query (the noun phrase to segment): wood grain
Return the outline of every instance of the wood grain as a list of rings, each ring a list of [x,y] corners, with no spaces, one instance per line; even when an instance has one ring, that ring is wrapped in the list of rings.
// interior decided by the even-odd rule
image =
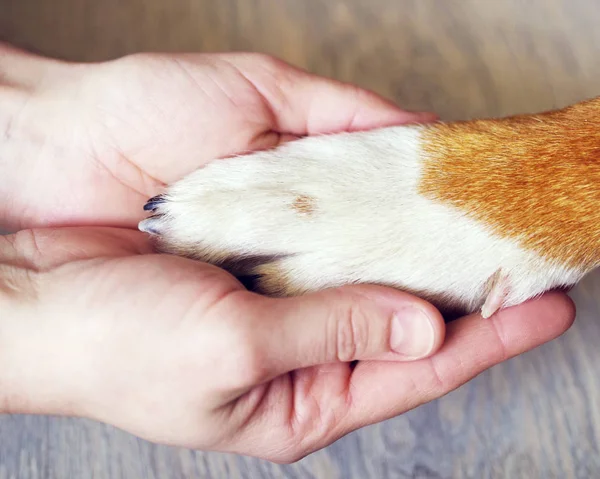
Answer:
[[[22,46],[67,59],[96,61],[138,51],[212,51],[241,50],[269,52],[315,72],[359,84],[396,100],[406,108],[437,111],[445,120],[543,110],[600,94],[598,52],[600,3],[587,0],[191,0],[53,0],[0,0],[0,37]],[[351,434],[330,447],[288,467],[247,458],[158,447],[111,428],[87,421],[38,417],[5,417],[0,419],[0,479],[67,478],[123,479],[156,478],[346,478],[600,478],[600,382],[595,365],[600,360],[599,275],[593,274],[572,293],[580,309],[577,324],[561,339],[490,370],[454,393],[393,420]]]

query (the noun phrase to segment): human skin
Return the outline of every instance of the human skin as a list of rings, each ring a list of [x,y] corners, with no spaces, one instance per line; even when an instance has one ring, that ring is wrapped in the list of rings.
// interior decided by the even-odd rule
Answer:
[[[573,323],[574,306],[564,294],[555,292],[484,320],[474,314],[445,326],[439,313],[430,304],[403,292],[375,286],[350,286],[288,299],[266,298],[247,291],[233,276],[213,266],[174,256],[155,254],[147,237],[135,229],[144,201],[166,185],[214,159],[275,145],[299,136],[434,120],[432,115],[405,112],[372,93],[305,73],[270,57],[248,54],[204,55],[137,55],[101,64],[73,64],[37,57],[4,45],[0,50],[0,198],[0,227],[20,232],[0,238],[0,406],[0,412],[71,415],[97,419],[156,442],[201,449],[234,452],[281,462],[292,462],[362,426],[390,418],[446,394],[489,367],[559,336]]]

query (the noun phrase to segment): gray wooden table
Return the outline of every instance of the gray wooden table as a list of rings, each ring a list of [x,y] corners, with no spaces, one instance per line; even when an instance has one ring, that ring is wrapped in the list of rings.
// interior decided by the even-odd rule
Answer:
[[[0,0],[0,37],[45,53],[75,60],[101,60],[140,50],[256,50],[271,53],[319,73],[351,81],[393,98],[407,108],[434,110],[447,119],[505,114],[546,109],[600,94],[600,3],[589,0],[181,0],[52,0]],[[69,478],[121,479],[170,478],[358,478],[600,478],[600,383],[597,372],[600,361],[600,274],[593,274],[572,292],[579,311],[575,326],[560,339],[488,371],[454,393],[383,424],[366,428],[291,466],[278,466],[254,459],[211,453],[199,453],[151,445],[107,426],[81,420],[34,417],[0,417],[0,479]]]

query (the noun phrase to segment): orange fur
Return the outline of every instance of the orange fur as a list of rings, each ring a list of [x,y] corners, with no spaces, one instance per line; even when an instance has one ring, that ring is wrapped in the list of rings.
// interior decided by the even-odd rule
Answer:
[[[420,190],[424,196],[454,206],[487,225],[497,234],[517,240],[526,248],[537,251],[541,256],[568,266],[590,270],[600,264],[600,99],[594,99],[560,110],[534,115],[522,115],[501,119],[469,121],[433,125],[424,132],[424,149],[426,156]]]

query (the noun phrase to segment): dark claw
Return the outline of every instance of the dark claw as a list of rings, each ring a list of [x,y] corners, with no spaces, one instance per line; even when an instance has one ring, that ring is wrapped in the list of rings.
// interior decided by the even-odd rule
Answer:
[[[143,208],[146,211],[154,211],[157,207],[158,206],[166,201],[164,197],[164,195],[158,195],[149,199]]]

